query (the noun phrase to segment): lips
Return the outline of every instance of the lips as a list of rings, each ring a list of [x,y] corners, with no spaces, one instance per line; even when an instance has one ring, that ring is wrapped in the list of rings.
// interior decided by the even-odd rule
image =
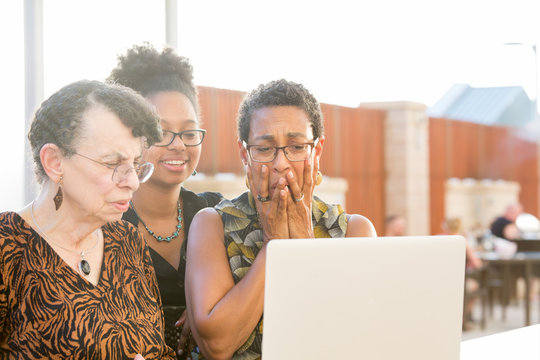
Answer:
[[[176,159],[167,159],[169,160],[164,160],[160,162],[164,168],[168,170],[169,171],[179,172],[184,171],[187,165],[188,160]]]
[[[185,164],[187,162],[183,160],[165,160],[161,162],[164,164],[176,166],[180,166]]]
[[[120,200],[122,201],[118,201],[114,202],[114,205],[119,211],[124,212],[128,210],[129,206],[129,200]]]

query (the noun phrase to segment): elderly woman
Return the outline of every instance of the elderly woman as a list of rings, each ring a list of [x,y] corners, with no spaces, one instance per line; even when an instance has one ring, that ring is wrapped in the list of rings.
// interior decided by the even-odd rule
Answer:
[[[266,244],[273,239],[376,236],[375,229],[369,220],[362,216],[345,214],[340,205],[330,205],[313,195],[314,189],[323,176],[317,171],[324,143],[322,116],[318,102],[301,84],[280,80],[261,86],[246,96],[240,108],[238,117],[239,153],[245,166],[250,190],[231,201],[224,200],[213,209],[202,210],[194,217],[189,236],[186,276],[186,297],[188,308],[188,318],[192,326],[192,332],[204,355],[211,359],[258,359],[261,355],[263,299],[264,293]]]
[[[152,359],[173,358],[174,352],[164,344],[161,302],[149,251],[142,236],[133,225],[120,220],[127,208],[134,192],[152,174],[152,164],[141,162],[143,145],[161,141],[159,118],[143,98],[128,88],[83,80],[62,88],[43,103],[34,118],[29,134],[37,177],[42,186],[41,192],[33,202],[18,212],[0,213],[0,353],[9,358],[71,358],[75,359],[104,358],[110,359],[141,358]]]
[[[143,234],[149,247],[156,274],[164,310],[166,343],[182,355],[188,354],[193,347],[187,348],[190,331],[186,322],[184,286],[185,263],[187,236],[193,216],[202,208],[216,205],[223,197],[218,193],[206,193],[196,194],[182,187],[183,182],[195,173],[201,154],[205,130],[200,128],[199,111],[196,88],[193,82],[193,71],[188,59],[178,55],[169,47],[160,52],[147,43],[129,49],[126,55],[119,56],[118,65],[111,73],[109,80],[132,88],[145,97],[155,108],[161,119],[161,126],[163,130],[163,139],[144,151],[144,158],[154,164],[154,175],[138,189],[134,196],[130,207],[123,217],[138,227]]]

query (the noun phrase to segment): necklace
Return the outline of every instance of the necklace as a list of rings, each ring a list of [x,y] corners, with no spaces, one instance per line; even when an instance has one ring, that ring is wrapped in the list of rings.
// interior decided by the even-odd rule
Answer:
[[[74,250],[66,248],[51,240],[47,235],[41,228],[37,222],[35,218],[33,208],[35,202],[32,202],[30,210],[32,220],[34,224],[39,231],[47,241],[66,251],[80,255],[81,259],[78,264],[78,268],[79,272],[87,276],[90,274],[91,270],[90,264],[84,259],[85,255],[92,251],[98,243],[99,237],[96,233],[96,241],[92,247],[86,250],[82,250],[80,253]]]
[[[159,242],[163,241],[170,242],[174,239],[178,237],[182,228],[182,217],[181,212],[182,214],[180,198],[177,203],[177,218],[178,222],[175,230],[170,236],[164,237],[155,234],[145,223],[139,215],[136,210],[131,200],[130,204],[135,213],[137,217],[141,222],[149,234],[155,238]]]

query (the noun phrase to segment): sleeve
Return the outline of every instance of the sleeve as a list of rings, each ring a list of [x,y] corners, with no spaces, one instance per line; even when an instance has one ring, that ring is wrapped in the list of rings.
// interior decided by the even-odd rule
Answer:
[[[206,201],[206,206],[209,207],[213,207],[223,200],[225,198],[224,197],[221,193],[217,192],[203,192],[198,194],[198,195]]]
[[[7,317],[7,289],[5,281],[4,276],[7,272],[5,271],[2,251],[0,246],[0,335],[4,332],[3,328]]]

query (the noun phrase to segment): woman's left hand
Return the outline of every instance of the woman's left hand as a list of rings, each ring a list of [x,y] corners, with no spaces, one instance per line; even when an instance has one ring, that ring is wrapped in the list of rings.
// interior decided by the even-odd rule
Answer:
[[[304,161],[304,166],[303,183],[301,187],[297,179],[294,175],[293,171],[289,171],[287,175],[287,181],[289,185],[290,192],[288,198],[287,208],[289,232],[291,238],[314,238],[314,234],[312,220],[312,198],[315,185],[315,181],[318,170],[318,158],[315,158],[312,165],[310,159]]]
[[[185,309],[184,311],[178,320],[175,324],[176,327],[182,327],[178,345],[177,348],[177,352],[180,357],[185,353],[186,359],[191,359],[191,350],[195,348],[196,344],[192,336],[191,335],[191,331],[188,319],[187,318],[187,312]]]

